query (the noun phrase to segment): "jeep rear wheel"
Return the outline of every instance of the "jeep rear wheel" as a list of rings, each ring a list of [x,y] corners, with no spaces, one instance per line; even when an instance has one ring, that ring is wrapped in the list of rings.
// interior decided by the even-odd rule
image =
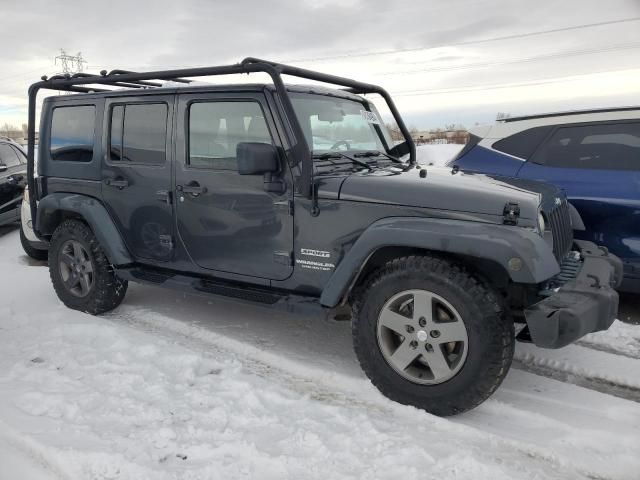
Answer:
[[[55,230],[50,244],[49,255],[49,266],[50,276],[55,290],[59,298],[67,307],[93,314],[100,314],[111,310],[121,304],[127,289],[127,282],[117,277],[102,248],[90,228],[82,222],[77,220],[66,220]]]
[[[372,274],[354,293],[353,337],[355,351],[363,369],[372,382],[383,394],[400,403],[412,405],[442,416],[457,414],[473,408],[489,397],[505,378],[512,360],[514,345],[514,326],[504,313],[498,296],[488,284],[470,273],[463,267],[447,260],[428,256],[411,256],[393,260]]]

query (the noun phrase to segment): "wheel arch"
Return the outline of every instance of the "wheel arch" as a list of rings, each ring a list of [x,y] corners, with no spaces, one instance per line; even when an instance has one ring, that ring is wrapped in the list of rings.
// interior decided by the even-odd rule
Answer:
[[[429,254],[454,258],[489,279],[498,288],[506,286],[509,282],[531,284],[539,283],[559,273],[559,266],[549,245],[535,232],[518,227],[454,220],[408,217],[395,217],[379,220],[367,228],[343,257],[322,292],[320,303],[325,306],[334,307],[347,298],[354,286],[376,268],[393,258],[413,254]],[[517,257],[520,261],[519,269],[510,268],[508,261]]]
[[[42,235],[50,238],[54,231],[66,219],[77,219],[85,222],[93,232],[98,240],[111,264],[116,265],[123,265],[132,263],[133,259],[126,246],[113,220],[105,207],[98,199],[85,195],[70,193],[57,193],[48,195],[41,199],[38,205],[36,222],[37,228]]]

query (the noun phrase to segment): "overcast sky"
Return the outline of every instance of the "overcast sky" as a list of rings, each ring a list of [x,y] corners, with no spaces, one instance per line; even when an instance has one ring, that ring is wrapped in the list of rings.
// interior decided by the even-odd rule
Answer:
[[[26,122],[26,88],[43,74],[52,74],[60,70],[53,62],[61,47],[74,54],[80,50],[88,62],[87,71],[120,68],[143,70],[234,63],[246,56],[263,57],[384,85],[393,95],[408,124],[424,129],[457,122],[467,126],[492,121],[498,111],[516,114],[590,107],[640,104],[640,0],[537,0],[423,0],[251,0],[209,1],[201,0],[105,1],[77,0],[56,1],[0,0],[2,10],[0,80],[0,126],[7,122],[19,125]]]

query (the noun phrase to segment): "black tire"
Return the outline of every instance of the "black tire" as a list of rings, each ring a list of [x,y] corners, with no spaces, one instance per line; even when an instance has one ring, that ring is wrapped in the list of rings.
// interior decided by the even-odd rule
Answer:
[[[386,396],[400,403],[414,406],[440,416],[454,415],[474,408],[488,398],[502,382],[508,371],[512,361],[514,349],[514,325],[504,310],[499,296],[487,283],[460,265],[446,259],[429,256],[409,256],[392,260],[369,276],[352,295],[353,314],[352,331],[355,351],[363,370],[377,388]],[[465,361],[455,375],[442,383],[426,385],[414,382],[402,376],[386,360],[378,340],[378,320],[381,310],[394,295],[408,290],[427,290],[448,301],[457,310],[467,332],[468,344]]]
[[[48,257],[48,250],[44,249],[40,249],[33,246],[30,241],[26,238],[21,223],[20,228],[20,239],[22,247],[26,254],[33,259],[41,261],[46,261]]]
[[[62,222],[55,231],[51,240],[49,252],[49,266],[50,276],[55,290],[59,298],[67,307],[96,315],[107,312],[117,307],[123,300],[127,290],[128,282],[117,277],[101,246],[90,228],[83,222],[73,219],[69,219]],[[71,242],[76,241],[82,246],[88,257],[92,267],[91,286],[83,297],[75,295],[64,283],[61,263],[64,248]]]

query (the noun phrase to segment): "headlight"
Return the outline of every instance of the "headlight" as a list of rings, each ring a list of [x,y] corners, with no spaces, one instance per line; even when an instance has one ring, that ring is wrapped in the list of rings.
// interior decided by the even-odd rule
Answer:
[[[546,226],[543,214],[541,213],[539,213],[538,218],[538,229],[540,234],[543,235],[544,235],[545,230]]]

